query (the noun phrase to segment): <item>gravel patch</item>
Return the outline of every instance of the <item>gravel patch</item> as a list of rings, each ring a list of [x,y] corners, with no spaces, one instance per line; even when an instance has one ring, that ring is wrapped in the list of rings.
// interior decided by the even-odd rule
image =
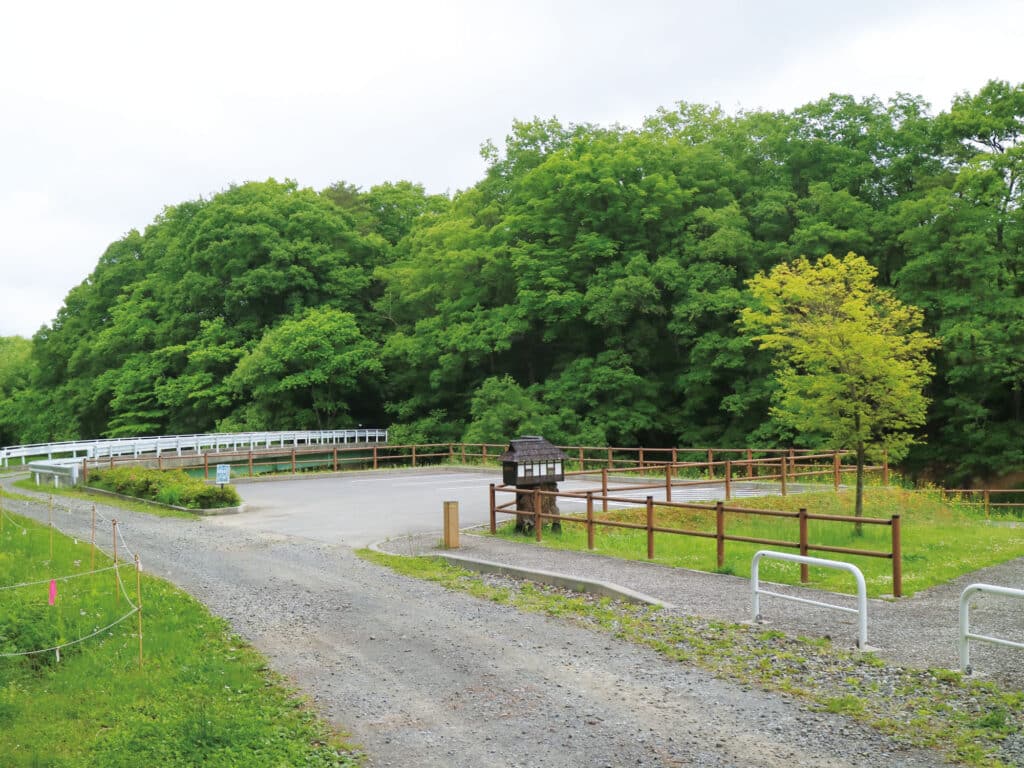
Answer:
[[[845,716],[810,711],[796,698],[730,682],[631,643],[556,618],[532,614],[405,577],[357,558],[347,547],[298,538],[248,532],[220,524],[216,518],[197,521],[153,517],[100,506],[102,515],[119,518],[128,545],[139,553],[145,570],[168,579],[203,601],[271,659],[272,666],[306,692],[326,718],[349,731],[368,753],[370,766],[704,766],[708,768],[796,766],[933,766],[946,764],[935,752],[911,749]],[[679,615],[715,616],[725,598],[722,577],[715,577],[700,591],[671,594]],[[90,503],[58,499],[55,525],[80,538],[86,533]],[[46,505],[5,501],[14,512],[46,520]],[[661,571],[647,568],[649,582],[637,591],[656,594]],[[781,611],[771,626],[789,632],[788,618]],[[562,570],[562,561],[548,561],[546,570]],[[538,557],[566,554],[537,549]],[[590,578],[619,580],[591,572]]]

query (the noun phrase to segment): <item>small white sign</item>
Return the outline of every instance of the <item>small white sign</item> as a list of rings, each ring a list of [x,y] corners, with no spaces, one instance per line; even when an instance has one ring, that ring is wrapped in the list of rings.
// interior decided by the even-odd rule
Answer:
[[[219,485],[230,484],[231,466],[228,464],[218,464],[216,467],[216,483]]]

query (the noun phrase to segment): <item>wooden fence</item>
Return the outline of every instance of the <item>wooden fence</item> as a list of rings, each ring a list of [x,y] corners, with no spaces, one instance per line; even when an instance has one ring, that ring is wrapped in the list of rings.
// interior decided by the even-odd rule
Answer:
[[[713,505],[660,501],[656,505],[652,496],[645,497],[646,521],[642,524],[594,517],[594,503],[600,500],[606,510],[608,502],[638,504],[636,498],[611,496],[593,491],[579,492],[559,492],[534,489],[525,493],[532,494],[532,510],[520,510],[517,503],[524,491],[511,486],[490,484],[490,533],[497,532],[497,514],[531,516],[537,542],[542,541],[542,525],[545,520],[586,525],[588,549],[595,549],[595,532],[598,527],[620,528],[646,531],[647,558],[652,561],[655,556],[655,533],[715,539],[717,547],[717,564],[720,569],[725,566],[725,544],[729,541],[795,549],[805,556],[810,552],[823,552],[889,559],[892,563],[894,597],[902,597],[902,565],[900,519],[898,514],[883,518],[812,514],[803,508],[796,512],[751,509],[729,506],[720,501]],[[812,520],[849,524],[882,525],[891,527],[891,550],[887,552],[816,544],[809,541],[807,523]],[[795,541],[758,538],[728,534],[726,524],[728,514],[792,519],[797,522],[798,537]],[[699,510],[715,513],[716,532],[656,526],[654,519],[654,507]],[[546,497],[586,499],[586,516],[572,516],[542,512],[542,498]],[[500,492],[513,494],[513,500],[499,505],[496,496]],[[801,581],[805,583],[809,580],[807,565],[801,565]]]

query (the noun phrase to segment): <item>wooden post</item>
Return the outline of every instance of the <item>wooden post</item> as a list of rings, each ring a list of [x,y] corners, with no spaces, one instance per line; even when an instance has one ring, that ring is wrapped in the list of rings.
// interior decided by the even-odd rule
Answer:
[[[466,461],[466,448],[465,443],[460,443],[461,464],[465,465]]]
[[[607,450],[607,468],[612,470],[613,466],[612,449],[609,447]]]
[[[454,444],[450,442],[448,446],[449,450],[449,461],[450,463],[454,462]]]
[[[579,468],[582,472],[585,468],[584,449],[581,445],[578,449],[578,456]]]
[[[720,501],[716,503],[716,520],[717,566],[719,570],[723,569],[725,564],[725,517],[724,504]]]
[[[291,462],[292,474],[296,474],[297,470],[296,459],[296,451],[294,446],[291,451]]]
[[[541,509],[542,499],[539,487],[535,488],[533,493],[535,528],[535,537],[537,542],[542,541],[542,526]]]
[[[883,486],[889,486],[889,467],[888,462],[887,451],[883,451],[883,464],[882,468],[883,476]]]
[[[602,509],[603,513],[608,513],[608,502],[607,498],[608,490],[608,472],[607,468],[602,468]]]
[[[94,503],[92,507],[91,534],[90,543],[91,541],[90,571],[95,571],[95,543],[96,537],[95,533],[96,525],[96,506]]]
[[[725,464],[725,500],[729,501],[731,498],[732,466],[732,462],[728,459]]]
[[[374,445],[372,451],[373,449],[373,468],[374,470],[378,469],[378,449],[376,445]]]
[[[119,589],[118,557],[117,546],[117,527],[118,523],[116,519],[112,519],[112,526],[113,555],[114,563],[115,593],[115,601],[119,603],[120,590]]]
[[[448,549],[454,549],[459,548],[459,506],[458,501],[445,501],[443,504],[444,528],[444,546]]]
[[[841,474],[840,459],[838,451],[833,451],[833,469],[834,489],[836,493],[838,493],[841,485]]]
[[[638,450],[638,459],[639,467],[643,470],[645,463],[644,452],[644,448],[640,447]]]
[[[489,486],[489,500],[490,522],[490,532],[495,535],[496,531],[496,513],[495,484],[491,483]]]
[[[208,453],[204,452],[203,456],[204,462],[204,479],[209,480],[209,460]]]
[[[786,480],[787,475],[786,464],[786,459],[784,455],[780,459],[780,470],[781,496],[785,497],[787,495]]]
[[[789,450],[789,471],[792,473],[789,478],[795,480],[795,451],[792,447]]]
[[[902,597],[902,562],[901,539],[901,526],[899,514],[894,514],[891,519],[892,531],[893,578],[893,593],[894,597]]]
[[[157,458],[158,464],[158,470],[162,470],[163,469],[162,464],[162,457],[158,454]]]
[[[417,456],[416,447],[414,444],[411,448],[411,461],[412,467],[416,468]]]
[[[984,489],[983,494],[984,510],[986,519],[989,519],[990,515],[990,489]]]
[[[752,477],[752,465],[753,451],[749,447],[746,451],[746,470],[745,474],[748,479]]]
[[[647,541],[647,560],[654,560],[654,532],[653,527],[654,523],[653,502],[653,497],[649,495],[646,498],[646,519]]]
[[[338,471],[338,450],[337,445],[334,445],[333,450],[332,463],[333,471],[336,472]]]
[[[593,500],[593,492],[588,490],[587,495],[586,517],[588,549],[593,551],[595,547],[594,540]]]
[[[253,451],[249,450],[247,459],[248,463],[248,473],[250,478],[254,476],[254,460]]]
[[[487,445],[485,443],[482,447],[482,464],[486,465],[488,457],[487,449]]]
[[[714,478],[713,455],[713,450],[708,448],[707,455],[707,469],[708,479],[713,480]]]
[[[666,501],[672,501],[672,488],[671,479],[672,481],[671,472],[672,472],[671,465],[665,465],[665,483]]]
[[[139,651],[139,665],[140,671],[143,667],[143,630],[142,613],[143,609],[141,595],[141,567],[138,554],[134,557],[136,569],[137,603],[138,627]]]
[[[799,547],[800,555],[806,557],[808,553],[808,539],[807,512],[806,508],[799,508]],[[801,583],[808,583],[809,579],[809,570],[806,563],[801,563],[800,568],[800,573]]]

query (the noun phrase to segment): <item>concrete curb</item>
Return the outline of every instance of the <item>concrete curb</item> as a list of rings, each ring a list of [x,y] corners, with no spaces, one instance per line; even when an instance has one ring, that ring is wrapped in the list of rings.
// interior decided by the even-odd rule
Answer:
[[[675,609],[674,605],[642,593],[608,582],[583,578],[544,570],[524,568],[437,551],[416,555],[420,557],[438,557],[451,564],[481,573],[490,573],[525,579],[564,589],[668,609]],[[399,554],[382,549],[379,543],[370,545],[368,549],[383,554],[393,555]]]

